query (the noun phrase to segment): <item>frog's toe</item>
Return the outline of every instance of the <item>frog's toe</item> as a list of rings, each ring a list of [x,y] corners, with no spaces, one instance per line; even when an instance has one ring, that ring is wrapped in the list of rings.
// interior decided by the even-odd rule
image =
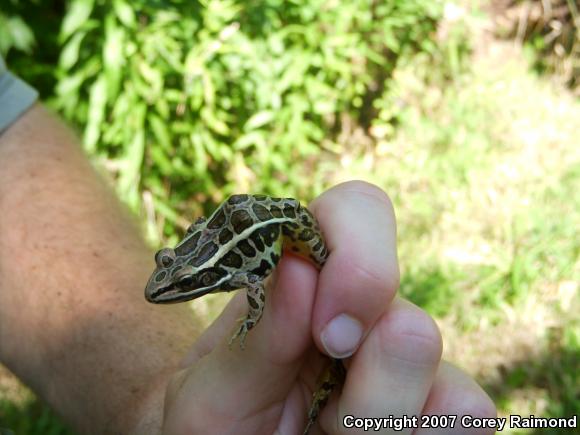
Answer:
[[[229,341],[229,345],[230,349],[234,341],[239,337],[240,343],[240,348],[243,349],[245,348],[245,341],[248,331],[248,329],[245,322],[241,324],[239,328]]]

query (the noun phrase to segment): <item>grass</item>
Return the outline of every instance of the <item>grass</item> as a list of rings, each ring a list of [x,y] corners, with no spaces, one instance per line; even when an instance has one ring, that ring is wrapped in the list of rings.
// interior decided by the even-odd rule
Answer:
[[[579,312],[580,250],[577,233],[580,223],[580,150],[578,143],[579,101],[571,97],[568,92],[533,74],[524,52],[506,43],[494,42],[486,51],[473,53],[471,68],[442,90],[415,80],[423,65],[410,65],[397,82],[404,85],[396,90],[400,103],[408,107],[395,136],[378,143],[384,154],[363,152],[351,156],[340,174],[333,176],[334,182],[356,177],[379,184],[394,198],[399,224],[399,243],[402,274],[401,293],[434,315],[444,333],[445,357],[473,374],[495,400],[503,417],[511,414],[562,417],[580,414],[580,331]],[[534,434],[535,430],[507,430],[503,433]]]
[[[4,368],[0,365],[0,435],[73,435],[74,433],[64,425],[61,421],[50,409],[47,405],[36,397],[31,391],[19,384],[17,380],[9,375]]]
[[[455,74],[444,88],[429,80],[430,65],[420,59],[397,72],[396,86],[385,98],[386,108],[393,99],[404,108],[394,132],[387,121],[375,123],[363,141],[359,133],[346,136],[338,156],[322,156],[311,184],[324,187],[352,178],[366,179],[384,188],[395,201],[399,227],[399,249],[402,272],[401,293],[431,313],[444,332],[445,357],[470,372],[495,400],[503,417],[511,414],[564,417],[580,414],[580,322],[579,318],[580,246],[577,233],[580,226],[580,148],[577,143],[580,102],[545,78],[535,75],[524,52],[510,44],[492,41],[482,47],[477,46],[466,71]],[[0,381],[0,427],[10,427],[18,434],[69,434],[50,412],[30,395],[23,400],[15,400],[22,388],[7,389]],[[197,303],[200,314],[210,319],[224,302],[220,297]],[[536,434],[537,430],[507,430],[503,433]],[[378,144],[369,148],[368,139]]]
[[[32,398],[24,405],[15,405],[11,400],[2,400],[0,403],[1,420],[0,435],[18,435],[22,434],[35,435],[73,435],[74,432],[67,428],[55,414],[42,402],[36,398]],[[10,433],[7,428],[10,428]]]

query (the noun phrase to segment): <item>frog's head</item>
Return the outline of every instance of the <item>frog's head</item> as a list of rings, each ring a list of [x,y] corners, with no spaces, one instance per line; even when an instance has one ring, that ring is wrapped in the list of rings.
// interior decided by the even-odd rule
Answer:
[[[151,276],[145,288],[145,296],[148,301],[154,303],[174,303],[194,299],[214,291],[219,291],[220,286],[230,278],[227,271],[218,267],[207,267],[203,265],[196,267],[190,264],[191,260],[189,256],[178,256],[173,248],[163,248],[155,254],[156,269]]]

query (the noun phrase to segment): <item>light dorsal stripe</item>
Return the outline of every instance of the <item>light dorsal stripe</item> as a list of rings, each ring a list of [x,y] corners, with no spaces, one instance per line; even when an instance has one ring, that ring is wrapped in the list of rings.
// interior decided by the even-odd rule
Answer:
[[[272,224],[282,224],[291,221],[292,219],[286,217],[284,218],[274,218],[266,221],[260,222],[256,222],[246,229],[241,233],[234,236],[230,241],[223,245],[219,247],[218,251],[210,260],[201,266],[203,267],[211,267],[216,263],[228,252],[236,246],[238,242],[242,240],[249,239],[250,234],[251,234],[258,229],[265,227]]]

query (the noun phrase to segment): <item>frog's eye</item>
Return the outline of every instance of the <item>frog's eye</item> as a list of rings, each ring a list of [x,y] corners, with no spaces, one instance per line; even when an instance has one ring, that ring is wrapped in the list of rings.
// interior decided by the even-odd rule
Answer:
[[[175,257],[175,253],[173,249],[169,248],[165,248],[158,251],[155,255],[155,261],[158,268],[166,267],[170,267],[174,263]]]
[[[209,273],[205,273],[207,274],[202,275],[201,280],[203,285],[205,286],[209,286],[214,282],[215,278],[214,274]]]
[[[178,283],[179,287],[186,288],[187,288],[191,287],[194,281],[193,276],[191,275],[187,275],[180,279]]]

